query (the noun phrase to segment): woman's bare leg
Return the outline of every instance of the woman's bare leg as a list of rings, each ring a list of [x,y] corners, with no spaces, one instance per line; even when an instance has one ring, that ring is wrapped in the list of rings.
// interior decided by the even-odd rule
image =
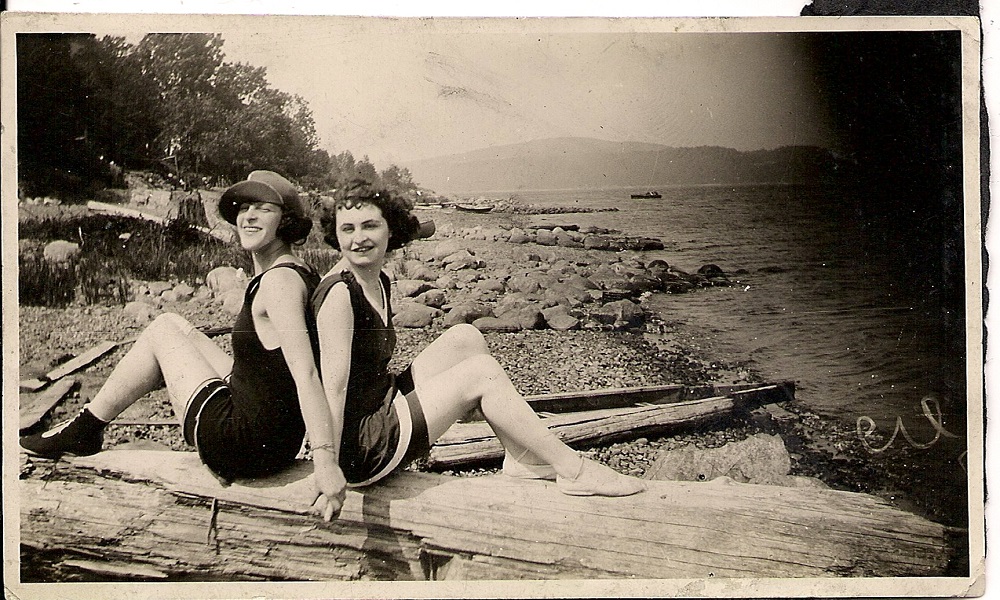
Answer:
[[[450,328],[419,353],[410,366],[415,380],[426,381],[448,370],[471,357],[489,354],[489,348],[482,333],[475,327],[469,324],[460,324]],[[497,432],[509,458],[522,464],[532,466],[549,465],[526,448],[501,432]],[[464,417],[466,413],[460,413],[448,422],[445,429],[460,418]],[[451,415],[443,417],[443,423],[449,420]],[[431,443],[441,435],[441,433],[431,438]],[[521,475],[532,477],[546,476],[537,474],[531,475]],[[479,407],[473,405],[471,411]]]
[[[640,481],[620,475],[604,466],[585,460],[549,431],[515,388],[499,363],[490,355],[475,355],[445,371],[426,379],[415,376],[431,444],[437,439],[461,416],[471,408],[478,406],[509,452],[509,444],[528,451],[555,470],[561,490],[569,494],[622,496],[636,493],[646,488]]]
[[[232,358],[184,318],[172,313],[165,313],[156,318],[142,333],[129,351],[118,364],[94,398],[88,405],[88,409],[100,420],[110,421],[144,395],[166,384],[176,416],[182,420],[186,403],[201,384],[210,379],[223,377],[231,371]]]

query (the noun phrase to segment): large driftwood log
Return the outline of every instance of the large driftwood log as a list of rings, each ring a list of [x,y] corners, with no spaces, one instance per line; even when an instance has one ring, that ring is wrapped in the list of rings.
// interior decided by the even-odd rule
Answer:
[[[669,395],[650,394],[648,390],[639,389],[636,396],[643,400],[643,405],[626,406],[627,401],[634,400],[626,389],[621,394],[608,396],[606,403],[625,407],[599,409],[548,415],[542,420],[564,443],[575,447],[631,439],[654,432],[663,433],[673,427],[690,426],[727,416],[738,410],[750,410],[767,403],[788,400],[789,384],[769,384],[750,388],[738,387],[723,390],[728,395],[674,402],[687,388],[672,385]],[[503,447],[488,424],[482,421],[455,423],[434,445],[429,454],[429,464],[436,467],[449,467],[503,458]],[[555,396],[550,399],[539,397],[532,405],[537,410],[568,406],[571,399]],[[599,396],[595,393],[581,394],[579,401],[586,401]],[[670,402],[663,404],[646,404],[651,401]]]
[[[132,572],[144,579],[281,580],[574,578],[578,579],[748,577],[928,576],[943,574],[949,559],[945,527],[894,508],[873,496],[839,491],[761,486],[726,482],[651,482],[648,491],[628,498],[582,498],[562,495],[551,482],[513,480],[504,476],[462,478],[403,472],[375,486],[349,491],[340,519],[326,524],[309,512],[313,495],[309,464],[303,463],[277,478],[222,487],[190,452],[111,451],[56,464],[41,462],[20,482],[22,558],[32,553],[63,557],[62,568],[78,567],[107,574]]]

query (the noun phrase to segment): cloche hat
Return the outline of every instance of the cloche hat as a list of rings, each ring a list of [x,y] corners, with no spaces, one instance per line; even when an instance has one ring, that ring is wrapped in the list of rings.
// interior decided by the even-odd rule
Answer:
[[[288,211],[300,217],[306,217],[304,204],[299,197],[295,187],[286,178],[272,171],[262,170],[257,170],[250,173],[247,179],[232,186],[225,191],[219,201],[219,212],[224,219],[231,224],[235,224],[240,205],[247,202],[265,202],[282,206],[283,210]]]

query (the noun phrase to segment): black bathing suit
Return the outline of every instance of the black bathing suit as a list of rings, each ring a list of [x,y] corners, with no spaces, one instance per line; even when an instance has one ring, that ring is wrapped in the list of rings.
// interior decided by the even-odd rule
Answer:
[[[392,311],[387,292],[385,294],[387,323],[383,323],[381,317],[365,296],[360,284],[348,269],[322,279],[312,298],[314,322],[326,297],[335,284],[344,282],[349,290],[354,321],[351,355],[351,362],[340,451],[340,466],[348,483],[366,482],[389,466],[396,452],[400,437],[400,422],[392,403],[398,392],[406,396],[412,427],[412,433],[406,453],[399,464],[403,465],[427,452],[429,445],[426,423],[416,395],[409,367],[395,377],[389,370],[389,363],[396,345],[396,335],[392,323]],[[386,273],[380,273],[382,289],[388,291],[390,283]]]
[[[183,431],[187,442],[196,446],[204,463],[221,478],[228,480],[271,474],[290,465],[300,450],[305,434],[305,426],[298,400],[295,383],[281,349],[267,350],[261,343],[253,323],[252,304],[264,273],[250,281],[245,294],[244,303],[232,330],[233,369],[228,382],[218,379],[211,380],[202,385],[188,404]],[[312,295],[319,281],[319,276],[313,269],[290,263],[283,263],[270,268],[292,268],[300,275],[306,285],[308,297]],[[316,330],[312,313],[307,310],[305,316],[309,332]],[[319,357],[312,335],[314,357]]]

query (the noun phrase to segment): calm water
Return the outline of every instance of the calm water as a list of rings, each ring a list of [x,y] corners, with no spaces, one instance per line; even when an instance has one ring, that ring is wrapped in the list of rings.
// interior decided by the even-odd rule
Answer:
[[[515,192],[523,202],[545,206],[618,207],[618,212],[534,216],[533,222],[574,223],[607,227],[664,240],[666,250],[646,253],[646,259],[660,258],[689,273],[710,262],[730,273],[745,269],[740,285],[728,288],[711,288],[681,295],[655,294],[645,304],[669,320],[674,315],[693,315],[691,324],[703,327],[722,357],[747,361],[767,379],[795,379],[798,402],[818,412],[855,423],[860,416],[870,416],[881,430],[891,432],[899,415],[909,433],[920,442],[932,439],[936,431],[921,413],[920,399],[932,394],[940,401],[948,431],[964,434],[965,388],[963,346],[954,344],[941,324],[933,298],[907,293],[907,283],[868,241],[842,196],[833,190],[791,186],[724,187],[707,186],[661,189],[662,200],[630,200],[627,190],[563,190]]]

